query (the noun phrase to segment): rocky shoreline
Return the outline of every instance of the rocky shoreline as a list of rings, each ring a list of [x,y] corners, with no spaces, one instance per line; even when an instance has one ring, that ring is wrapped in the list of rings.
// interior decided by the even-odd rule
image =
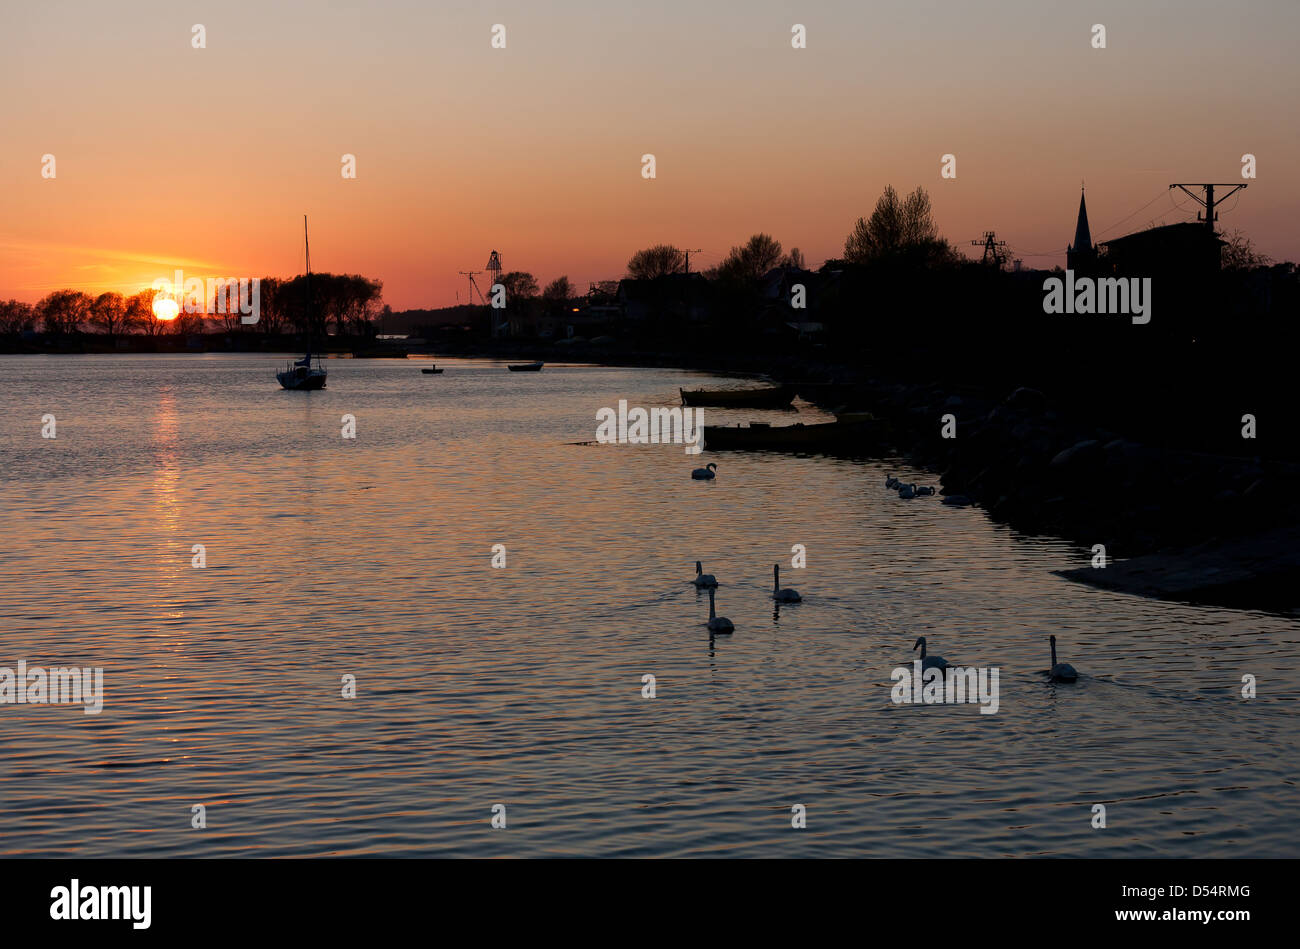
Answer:
[[[945,495],[965,495],[999,521],[1025,533],[1062,537],[1080,545],[1079,568],[1060,572],[1070,579],[1137,595],[1240,607],[1287,611],[1300,605],[1300,510],[1300,464],[1248,456],[1212,455],[1147,443],[1089,422],[1052,404],[1041,392],[1023,387],[1001,392],[990,386],[961,386],[882,379],[875,372],[792,356],[764,357],[574,349],[561,354],[552,347],[490,348],[450,355],[518,357],[677,368],[760,377],[795,386],[801,398],[827,410],[868,411],[887,422],[895,451],[914,465],[937,471]],[[1104,545],[1105,568],[1094,567],[1095,545]]]
[[[840,393],[832,386],[822,404],[849,396],[844,404],[873,411],[893,423],[897,448],[914,463],[939,470],[943,494],[962,494],[978,502],[994,517],[1025,533],[1059,536],[1080,544],[1080,567],[1061,575],[1108,589],[1161,598],[1285,610],[1296,605],[1300,564],[1300,491],[1300,465],[1251,457],[1212,455],[1143,443],[1064,414],[1036,390],[1019,388],[1003,397],[982,392],[956,394],[943,386],[866,383]],[[943,416],[955,423],[954,437],[943,438]],[[1103,545],[1105,568],[1093,567],[1097,545]]]

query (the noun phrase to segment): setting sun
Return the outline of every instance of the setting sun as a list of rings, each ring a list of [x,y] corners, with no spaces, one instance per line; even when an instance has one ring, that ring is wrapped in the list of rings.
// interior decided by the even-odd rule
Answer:
[[[175,300],[164,296],[159,296],[154,300],[152,309],[155,316],[159,321],[168,322],[175,320],[179,312],[179,306]]]

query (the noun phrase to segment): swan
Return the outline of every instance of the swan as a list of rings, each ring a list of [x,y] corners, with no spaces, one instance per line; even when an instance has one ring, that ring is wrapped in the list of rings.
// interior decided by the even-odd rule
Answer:
[[[704,574],[702,571],[702,565],[700,561],[696,561],[696,576],[691,582],[698,588],[708,588],[717,587],[718,583],[715,576],[711,574]]]
[[[916,496],[934,496],[937,490],[932,486],[924,486],[926,487],[915,488],[914,492]]]
[[[902,482],[890,475],[888,475],[885,485],[887,489],[895,490],[902,487]]]
[[[898,491],[900,499],[912,499],[917,496],[915,484],[905,484],[899,486]]]
[[[1075,682],[1079,675],[1072,665],[1065,663],[1057,663],[1056,650],[1056,636],[1050,636],[1052,666],[1049,673],[1050,680],[1057,682]]]
[[[698,468],[693,470],[691,475],[692,479],[699,480],[711,480],[715,478],[715,471],[718,466],[714,463],[710,463],[702,468]]]
[[[917,639],[913,649],[920,648],[921,652],[921,662],[923,671],[930,668],[946,669],[950,663],[942,656],[927,656],[926,651],[926,638],[922,636]]]
[[[794,589],[781,589],[779,586],[779,565],[774,563],[774,588],[773,599],[779,602],[801,602],[801,595]]]
[[[725,634],[731,634],[734,630],[734,626],[728,618],[716,616],[715,607],[715,593],[714,588],[709,588],[710,608],[710,617],[707,625],[708,629],[711,633]]]

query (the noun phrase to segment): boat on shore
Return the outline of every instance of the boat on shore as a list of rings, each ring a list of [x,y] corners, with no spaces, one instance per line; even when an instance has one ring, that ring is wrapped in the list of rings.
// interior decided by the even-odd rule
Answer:
[[[707,450],[770,450],[777,451],[878,450],[887,443],[887,435],[885,423],[864,413],[832,422],[775,426],[765,423],[751,423],[746,426],[705,426],[703,438]]]
[[[540,361],[524,364],[510,364],[506,367],[513,372],[534,372],[539,371],[544,367],[544,362]]]
[[[792,387],[782,385],[747,389],[713,389],[687,390],[679,388],[682,404],[686,406],[702,406],[744,408],[785,408],[790,406],[796,393]]]
[[[277,380],[285,390],[306,391],[325,389],[327,373],[321,364],[319,354],[315,355],[313,362],[311,329],[314,315],[311,309],[310,274],[310,259],[306,215],[304,215],[304,242],[306,253],[306,266],[308,310],[308,328],[306,352],[303,358],[295,361],[284,369],[277,372]]]

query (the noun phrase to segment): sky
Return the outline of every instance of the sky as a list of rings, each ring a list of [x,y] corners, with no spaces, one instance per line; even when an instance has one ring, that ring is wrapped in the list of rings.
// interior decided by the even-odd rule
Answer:
[[[1195,217],[1196,206],[1172,182],[1241,182],[1242,155],[1256,155],[1258,177],[1222,207],[1220,227],[1241,230],[1274,259],[1300,259],[1300,138],[1294,130],[1300,78],[1294,55],[1300,12],[1297,0],[831,0],[452,2],[389,0],[351,3],[229,0],[48,0],[0,6],[0,297],[32,301],[59,287],[135,292],[181,268],[186,276],[290,276],[303,270],[302,219],[309,215],[313,270],[358,273],[384,281],[384,300],[396,309],[453,305],[467,286],[459,271],[482,270],[494,248],[508,270],[528,270],[543,284],[563,274],[584,291],[589,281],[620,278],[633,251],[660,242],[694,250],[691,265],[706,269],[758,230],[801,250],[813,265],[838,255],[856,218],[869,214],[885,185],[929,191],[942,235],[977,256],[968,242],[993,229],[1029,267],[1063,266],[1084,182],[1094,240]],[[791,48],[792,25],[806,26],[807,49]],[[956,156],[956,179],[939,176],[944,154]],[[1106,49],[1092,48],[1093,24],[1106,26]],[[355,155],[356,179],[341,176],[344,154]],[[491,47],[493,25],[505,25],[505,49]],[[642,155],[654,154],[656,178],[642,177]],[[192,47],[193,25],[203,24],[206,47]],[[41,177],[46,154],[55,156],[55,178]]]

